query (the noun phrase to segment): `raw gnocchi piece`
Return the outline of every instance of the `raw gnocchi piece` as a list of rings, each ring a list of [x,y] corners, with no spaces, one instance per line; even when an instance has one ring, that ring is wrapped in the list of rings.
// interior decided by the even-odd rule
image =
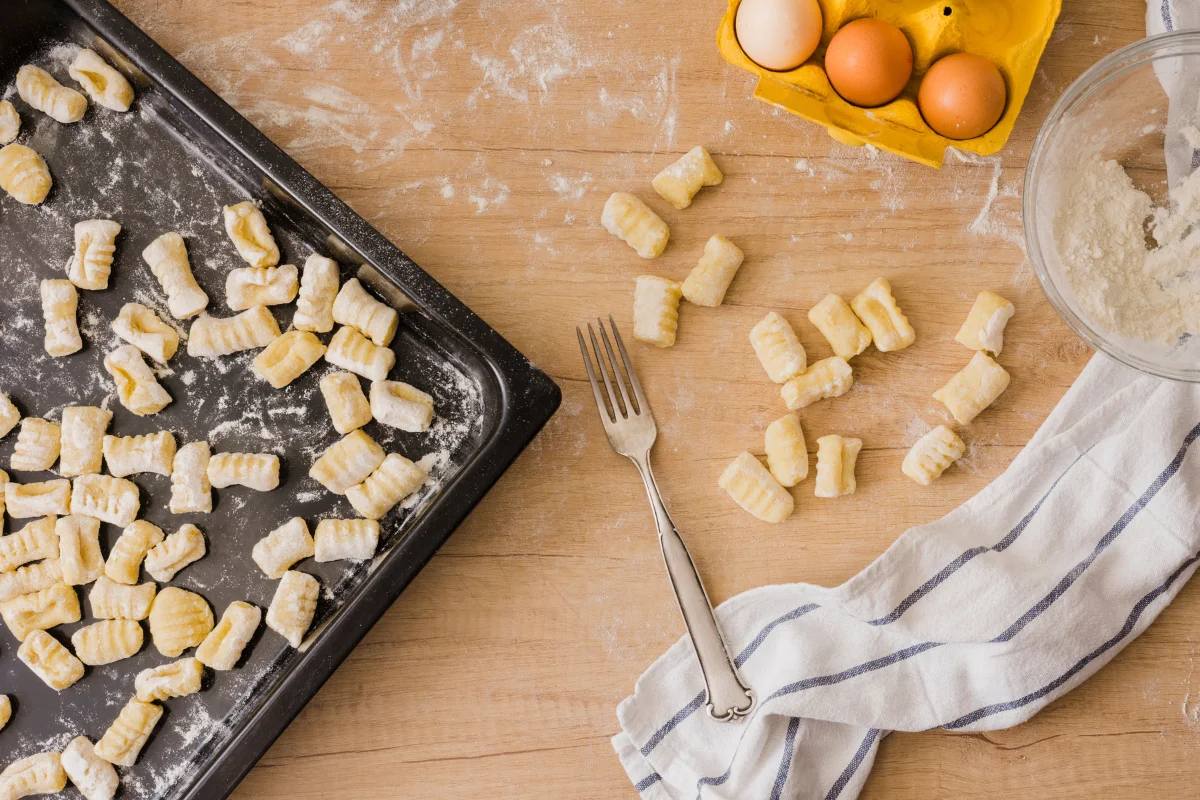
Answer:
[[[74,284],[67,280],[46,279],[41,282],[40,291],[45,330],[44,347],[47,353],[53,357],[62,357],[79,351],[83,346],[77,322],[78,293]]]
[[[95,52],[85,48],[79,52],[69,67],[69,75],[80,84],[92,101],[112,110],[123,112],[128,111],[134,99],[134,92],[128,80]]]
[[[781,522],[790,516],[794,508],[794,501],[790,493],[784,489],[754,455],[744,451],[726,468],[717,482],[739,506],[760,520],[773,523]]]
[[[113,379],[116,387],[119,400],[129,411],[139,416],[151,415],[160,411],[172,402],[172,397],[158,381],[154,373],[146,364],[140,351],[132,345],[122,345],[108,354],[104,361],[104,367]]]
[[[752,328],[749,338],[756,355],[772,381],[776,383],[784,383],[792,378],[804,373],[807,367],[807,357],[806,352],[788,321],[778,313],[771,311]]]
[[[265,347],[280,335],[278,324],[266,306],[257,306],[230,318],[215,318],[207,315],[199,318],[192,325],[187,351],[192,357],[215,358],[251,349]]]
[[[840,396],[849,390],[853,384],[853,373],[849,364],[840,355],[817,361],[802,374],[793,378],[783,385],[781,394],[789,410],[798,410],[822,399]]]
[[[195,657],[188,657],[177,661],[139,672],[135,679],[136,698],[143,702],[152,702],[194,694],[200,691],[202,684],[204,665]]]
[[[643,258],[653,258],[661,255],[667,244],[669,237],[669,229],[666,223],[660,218],[642,201],[634,195],[623,192],[615,192],[606,201],[601,218],[602,224],[607,231],[628,244]]]
[[[111,412],[102,408],[87,406],[64,407],[61,415],[59,472],[65,477],[76,477],[80,475],[100,473],[103,463],[103,440],[112,416]]]
[[[663,348],[673,346],[678,328],[678,308],[683,289],[680,283],[656,276],[644,275],[636,279],[633,315],[633,334],[635,339]]]
[[[177,657],[186,649],[198,646],[214,627],[213,615],[208,603],[198,594],[175,587],[165,587],[155,598],[148,618],[152,639],[157,650],[166,657]]]
[[[38,418],[27,418],[21,421],[21,426],[10,463],[13,470],[22,471],[48,471],[59,457],[61,444],[61,426],[57,423]]]
[[[706,242],[702,256],[682,284],[682,295],[693,304],[709,307],[716,307],[722,304],[724,296],[744,259],[744,253],[726,237],[719,235],[714,235]]]
[[[370,415],[383,424],[409,432],[422,432],[428,429],[433,417],[433,400],[432,396],[407,383],[396,381],[376,381],[371,383],[370,394]]]
[[[266,576],[272,579],[280,579],[290,567],[315,553],[315,545],[306,523],[302,518],[296,517],[274,530],[256,543],[252,551],[252,558]]]
[[[134,766],[141,751],[157,724],[163,713],[162,708],[156,704],[143,702],[135,698],[128,701],[115,720],[95,746],[94,755],[117,766]]]
[[[0,438],[4,437],[17,425],[21,418],[20,412],[11,401],[8,395],[0,393]]]
[[[62,691],[77,682],[84,674],[84,665],[63,645],[43,630],[35,630],[27,636],[17,651],[18,658],[30,668],[38,678],[55,691]]]
[[[57,559],[47,559],[0,574],[0,602],[41,591],[62,582],[62,571]]]
[[[118,337],[132,345],[159,363],[165,363],[177,353],[179,341],[179,334],[175,329],[159,318],[153,310],[139,303],[126,303],[122,308],[117,319],[112,324],[112,330]]]
[[[7,513],[13,518],[26,518],[51,515],[64,515],[70,512],[70,482],[64,479],[58,479],[38,483],[20,484],[8,482],[5,487],[5,502]]]
[[[207,473],[211,486],[219,489],[237,485],[263,492],[274,490],[278,486],[280,463],[277,455],[266,453],[219,453],[211,456],[208,464]]]
[[[86,800],[112,800],[119,787],[119,776],[113,766],[95,755],[93,743],[82,735],[72,740],[61,754],[61,765],[71,782]]]
[[[172,474],[174,460],[176,453],[176,439],[170,431],[160,431],[152,434],[121,437],[106,435],[103,439],[103,454],[109,473],[116,477],[122,478],[139,473],[153,473],[168,476]]]
[[[157,592],[157,585],[151,582],[133,586],[117,583],[102,575],[96,581],[88,595],[92,616],[98,619],[121,619],[142,620],[148,617]]]
[[[93,219],[79,222],[74,227],[74,253],[67,266],[67,275],[71,283],[81,289],[93,291],[106,290],[108,286],[115,250],[115,239],[123,227],[113,220]]]
[[[178,319],[186,319],[201,313],[207,306],[209,298],[196,282],[190,267],[186,246],[182,236],[176,232],[168,232],[159,236],[143,250],[142,255],[167,296],[169,313]]]
[[[0,188],[16,200],[27,205],[38,205],[43,202],[49,193],[53,183],[48,167],[42,157],[31,148],[24,145],[13,143],[0,148]]]
[[[0,798],[7,800],[15,800],[37,794],[58,793],[66,787],[66,775],[62,767],[60,754],[53,751],[40,753],[15,761],[0,773]]]
[[[878,278],[851,300],[850,305],[854,312],[870,331],[876,348],[882,352],[889,352],[905,348],[915,342],[915,333],[896,303],[889,282],[883,278]]]
[[[359,430],[355,430],[328,448],[325,452],[312,466],[308,475],[336,494],[345,494],[347,489],[362,482],[384,461],[385,455],[383,449],[366,434]]]
[[[16,79],[16,86],[20,97],[33,108],[46,114],[58,122],[65,124],[73,123],[82,119],[87,109],[87,99],[83,94],[62,85],[50,74],[37,66],[26,64],[19,68]]]
[[[1010,376],[1003,368],[983,352],[976,352],[966,367],[950,379],[948,383],[933,394],[933,398],[945,405],[959,424],[968,424],[981,412],[993,403],[1009,385]]]
[[[824,498],[834,498],[853,494],[856,489],[855,469],[857,456],[861,449],[862,443],[860,439],[843,437],[839,435],[829,435],[818,438],[817,465],[814,496]]]
[[[6,492],[6,488],[10,480],[8,473],[3,470],[0,470],[0,526],[3,525],[5,510],[5,503],[4,496]]]
[[[143,632],[140,622],[126,619],[99,620],[76,631],[70,638],[77,658],[87,666],[102,666],[131,657],[141,649],[143,642]]]
[[[346,372],[332,372],[321,378],[319,385],[335,430],[344,435],[367,424],[372,418],[371,407],[356,375]]]
[[[830,293],[808,312],[808,318],[830,344],[835,354],[846,360],[863,352],[872,342],[871,332],[862,323],[842,297],[836,294]]]
[[[21,120],[19,115],[12,103],[6,100],[0,100],[0,145],[5,145],[15,140],[20,130]]]
[[[660,172],[653,180],[652,185],[658,194],[677,209],[681,210],[687,208],[702,187],[721,184],[723,175],[712,159],[709,153],[701,146],[695,146],[675,162]]]
[[[58,557],[63,582],[69,585],[82,585],[94,582],[103,575],[104,561],[99,543],[100,520],[80,515],[68,515],[57,520],[54,527],[58,545]]]
[[[296,329],[320,333],[326,333],[332,330],[334,325],[333,308],[339,289],[339,268],[337,262],[314,253],[308,256],[304,266],[299,288],[296,311],[293,318],[293,324]]]
[[[346,491],[346,497],[357,512],[368,519],[375,520],[382,518],[395,506],[420,488],[426,477],[426,471],[401,455],[390,453],[370,476],[361,483],[350,487]],[[318,561],[321,553],[318,540]]]
[[[112,547],[105,565],[105,574],[110,580],[130,586],[137,584],[142,563],[149,551],[164,540],[164,533],[159,527],[145,520],[136,520],[124,529]]]
[[[314,617],[320,588],[319,581],[311,575],[289,569],[282,577],[267,612],[266,619],[267,626],[282,636],[294,647],[298,648]]]
[[[1003,346],[1003,336],[1006,325],[1015,312],[1015,308],[1010,301],[991,291],[984,291],[978,295],[965,321],[955,337],[956,341],[973,350],[986,352],[995,357],[1001,353]]]
[[[905,456],[902,465],[902,472],[917,483],[925,486],[929,485],[965,452],[966,445],[956,434],[944,425],[939,425],[920,438]]]
[[[0,536],[0,573],[8,572],[28,563],[58,556],[58,538],[55,532],[55,518],[47,517],[27,524],[23,529],[8,535]]]
[[[340,560],[365,560],[374,557],[380,533],[380,524],[374,519],[326,519],[318,522],[315,534],[315,562],[326,562]]]
[[[89,516],[120,527],[126,527],[133,523],[140,509],[140,500],[138,487],[130,481],[105,475],[91,474],[74,478],[71,496],[70,513]]]
[[[765,433],[765,446],[768,468],[779,483],[785,487],[793,487],[806,478],[809,471],[809,463],[805,440],[798,415],[789,414],[769,424]]]
[[[225,206],[223,210],[224,222],[227,233],[241,257],[253,267],[270,267],[278,264],[280,253],[262,212],[253,201],[248,200],[229,206]]]
[[[171,476],[171,496],[169,508],[172,514],[197,513],[210,513],[212,509],[211,486],[207,471],[211,456],[209,444],[204,440],[187,444],[177,450],[174,458]]]
[[[168,536],[148,552],[145,558],[144,565],[147,572],[155,581],[168,582],[182,569],[206,555],[206,545],[203,533],[194,525],[184,524],[179,530]]]
[[[75,623],[82,618],[76,589],[60,582],[50,587],[31,594],[26,594],[0,602],[0,616],[17,641],[23,641],[35,630],[45,630],[60,625]]]
[[[296,296],[298,288],[298,269],[293,265],[265,267],[250,267],[234,269],[227,275],[226,284],[227,304],[232,311],[243,311],[259,305],[266,306],[290,303]]]
[[[395,362],[395,353],[391,349],[374,345],[365,337],[356,330],[347,326],[341,326],[332,337],[325,353],[325,360],[335,366],[362,376],[370,380],[385,380]]]
[[[371,296],[356,278],[352,278],[343,284],[335,299],[332,311],[333,322],[353,328],[371,340],[374,345],[381,347],[389,346],[398,328],[398,314],[395,310]]]
[[[12,708],[11,699],[6,695],[0,695],[0,731],[4,728],[10,720],[12,715]]]
[[[244,649],[257,630],[263,613],[257,606],[241,601],[235,601],[228,606],[217,624],[196,650],[196,659],[206,666],[218,671],[232,670],[241,658]]]
[[[274,388],[279,389],[288,385],[315,364],[325,352],[325,346],[311,331],[291,330],[278,337],[257,355],[252,362],[252,368],[257,375],[265,380]]]

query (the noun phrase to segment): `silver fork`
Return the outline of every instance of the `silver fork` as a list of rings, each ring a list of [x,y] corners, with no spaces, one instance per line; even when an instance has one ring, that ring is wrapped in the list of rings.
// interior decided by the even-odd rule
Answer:
[[[588,347],[581,329],[577,326],[577,337],[605,431],[614,451],[629,458],[636,466],[648,493],[667,570],[706,683],[708,714],[717,721],[735,721],[751,713],[757,697],[740,679],[715,620],[711,604],[692,559],[664,505],[650,465],[650,452],[658,434],[655,422],[614,320],[610,314],[609,322],[632,392],[632,398],[627,388],[602,320],[597,319],[603,351],[589,322],[588,333],[610,406],[606,403],[594,371]]]

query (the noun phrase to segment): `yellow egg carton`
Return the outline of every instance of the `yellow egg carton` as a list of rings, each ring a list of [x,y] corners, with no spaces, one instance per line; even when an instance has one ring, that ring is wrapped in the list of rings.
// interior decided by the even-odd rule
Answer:
[[[836,140],[851,145],[869,144],[933,167],[940,167],[947,145],[986,156],[999,151],[1007,141],[1031,85],[1036,68],[1061,9],[1061,0],[821,0],[824,25],[821,41],[814,55],[798,68],[784,72],[769,71],[750,60],[742,50],[735,35],[734,20],[740,0],[731,0],[717,33],[718,46],[727,62],[759,75],[754,97],[825,126]],[[847,22],[864,17],[876,17],[893,23],[905,33],[914,51],[913,75],[901,96],[884,106],[866,109],[849,104],[834,91],[823,68],[825,51],[832,36]],[[970,52],[988,59],[999,68],[1007,87],[1007,105],[999,122],[983,136],[967,140],[951,140],[936,133],[924,122],[916,102],[921,79],[932,63],[954,52]]]

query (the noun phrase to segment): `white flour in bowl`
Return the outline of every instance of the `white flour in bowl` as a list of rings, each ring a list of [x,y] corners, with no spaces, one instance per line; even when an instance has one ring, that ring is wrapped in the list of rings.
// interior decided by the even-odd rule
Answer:
[[[1169,193],[1170,208],[1154,208],[1149,195],[1137,189],[1119,162],[1095,158],[1075,174],[1054,221],[1054,238],[1065,273],[1084,311],[1098,324],[1126,338],[1174,344],[1183,336],[1200,332],[1200,229],[1200,171],[1195,172]],[[1147,222],[1156,246],[1147,245]]]

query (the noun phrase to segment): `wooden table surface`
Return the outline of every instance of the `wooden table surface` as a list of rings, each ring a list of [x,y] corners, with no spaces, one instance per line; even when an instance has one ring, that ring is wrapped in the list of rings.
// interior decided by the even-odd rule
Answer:
[[[1039,123],[1065,86],[1099,57],[1144,35],[1142,0],[1067,0],[1011,140],[996,158],[949,158],[941,171],[833,142],[823,130],[752,100],[753,77],[724,63],[713,44],[723,3],[453,0],[117,1],[126,14],[545,370],[564,390],[562,409],[242,784],[237,798],[634,798],[608,740],[618,729],[614,709],[643,670],[683,632],[637,474],[604,441],[573,334],[579,321],[611,311],[628,332],[634,276],[650,271],[683,279],[710,234],[723,233],[744,247],[746,262],[719,310],[683,306],[677,346],[665,351],[638,345],[633,355],[660,425],[655,464],[664,495],[716,602],[762,584],[803,581],[835,586],[863,569],[907,528],[946,514],[1002,472],[1081,370],[1091,353],[1054,314],[1037,285],[1022,244],[1020,193],[1026,158]],[[1200,708],[1192,693],[1200,589],[1191,585],[1151,628],[1089,682],[1017,729],[985,734],[896,734],[884,741],[864,798],[1131,798],[1193,795],[1200,772]],[[810,481],[797,490],[797,512],[782,526],[758,523],[715,487],[718,474],[743,448],[761,453],[764,426],[786,411],[746,341],[749,328],[770,308],[788,315],[814,359],[830,353],[803,313],[828,291],[851,295],[879,274],[887,277],[919,337],[901,353],[861,355],[853,392],[803,412],[809,443],[834,430],[863,438],[856,495],[842,500],[815,500]],[[1001,361],[1014,377],[1009,391],[966,430],[968,456],[931,488],[919,488],[898,471],[902,455],[924,428],[945,419],[929,394],[968,359],[952,337],[977,291],[995,289],[1017,304]],[[671,224],[671,244],[660,260],[644,262],[598,224],[604,200],[614,190],[636,191]],[[727,177],[684,212],[672,210],[649,189],[652,175],[696,143],[708,147]]]

